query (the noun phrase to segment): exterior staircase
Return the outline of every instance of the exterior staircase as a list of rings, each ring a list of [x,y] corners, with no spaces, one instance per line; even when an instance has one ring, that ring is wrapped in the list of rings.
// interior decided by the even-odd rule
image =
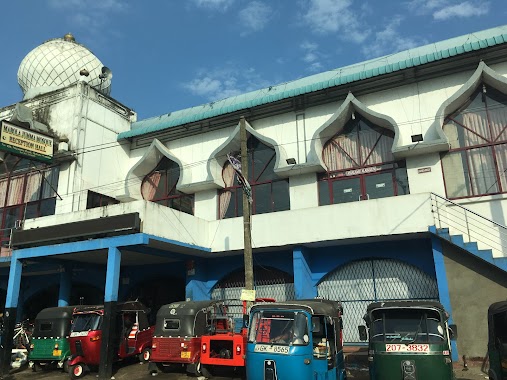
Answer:
[[[431,203],[433,216],[435,224],[429,227],[429,232],[434,234],[440,238],[447,241],[480,259],[493,265],[507,272],[507,227],[502,225],[479,214],[439,195],[431,192]]]

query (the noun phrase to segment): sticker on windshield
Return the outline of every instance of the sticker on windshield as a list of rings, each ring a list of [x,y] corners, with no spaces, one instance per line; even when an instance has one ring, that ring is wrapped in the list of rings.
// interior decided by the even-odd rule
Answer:
[[[256,344],[253,352],[279,353],[277,354],[288,354],[289,352],[289,347],[287,346],[270,345],[264,344]]]
[[[407,344],[409,345],[401,344],[386,344],[386,352],[402,352],[423,353],[429,353],[429,344]]]

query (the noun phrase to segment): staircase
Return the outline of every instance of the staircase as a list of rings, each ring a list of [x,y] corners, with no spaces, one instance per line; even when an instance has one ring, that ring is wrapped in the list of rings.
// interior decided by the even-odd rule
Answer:
[[[477,257],[507,272],[507,227],[502,225],[487,218],[456,203],[431,192],[431,205],[435,225],[428,228],[430,232]]]

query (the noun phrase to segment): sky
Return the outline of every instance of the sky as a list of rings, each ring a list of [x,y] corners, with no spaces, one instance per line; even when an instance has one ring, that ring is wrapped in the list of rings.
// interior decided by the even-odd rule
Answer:
[[[62,37],[69,32],[82,44],[94,53],[113,72],[111,96],[137,112],[139,120],[164,114],[289,81],[450,38],[507,24],[507,5],[506,0],[205,0],[17,0],[2,2],[0,77],[0,108],[21,101],[23,96],[17,81],[17,70],[23,58],[33,49],[49,39]]]

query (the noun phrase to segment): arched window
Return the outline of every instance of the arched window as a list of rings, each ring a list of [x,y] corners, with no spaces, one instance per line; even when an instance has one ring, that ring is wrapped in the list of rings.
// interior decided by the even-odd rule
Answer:
[[[329,140],[323,148],[323,160],[328,170],[319,177],[319,205],[324,205],[342,203],[408,194],[409,188],[405,160],[396,161],[391,153],[394,136],[392,131],[375,125],[359,115],[355,115],[344,127],[343,130]]]
[[[286,210],[290,210],[289,189],[288,179],[279,178],[274,172],[274,167],[276,159],[276,154],[274,150],[261,142],[252,135],[247,141],[248,157],[248,180],[252,188],[252,196],[253,200],[252,209],[252,214],[260,214]],[[230,163],[226,162],[223,169],[223,179],[226,187],[219,193],[219,219],[226,218],[237,217],[243,215],[242,194],[242,189],[238,182],[233,169]]]
[[[56,198],[56,190],[58,185],[59,167],[43,164],[9,154],[0,165],[0,245],[5,248],[8,245],[10,233],[10,229],[14,227],[17,220],[21,220],[51,215],[55,214]]]
[[[506,178],[507,164],[507,95],[501,93],[495,89],[486,85],[481,85],[462,107],[445,119],[443,130],[450,142],[451,149],[442,155],[442,165],[447,197],[454,199],[507,192],[507,182]]]
[[[180,171],[179,165],[165,156],[159,163],[156,168],[143,179],[141,187],[141,192],[144,199],[193,215],[194,213],[194,196],[179,192],[176,188],[179,179]]]

